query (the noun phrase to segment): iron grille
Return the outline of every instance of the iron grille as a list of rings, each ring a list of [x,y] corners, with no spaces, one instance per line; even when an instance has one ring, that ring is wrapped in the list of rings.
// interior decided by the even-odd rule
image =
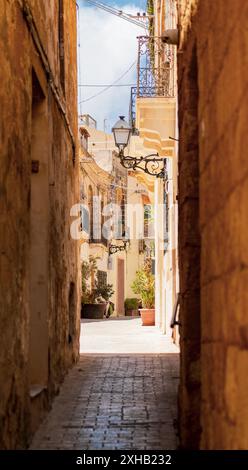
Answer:
[[[98,270],[97,273],[97,279],[98,285],[100,288],[108,286],[107,285],[107,273],[106,271]]]
[[[140,97],[154,96],[173,97],[175,93],[174,74],[174,47],[163,43],[161,37],[140,36],[138,39],[138,62],[137,67],[138,71],[137,78],[137,96]]]
[[[163,43],[161,37],[141,36],[138,39],[138,51],[137,74],[137,86],[131,88],[130,109],[129,115],[132,128],[135,129],[136,108],[136,98],[163,97],[173,98],[175,95],[175,54],[173,46],[169,45]]]
[[[126,215],[127,193],[127,171],[120,164],[116,158],[114,158],[113,163],[113,179],[112,183],[110,187],[110,201],[114,204],[118,204],[120,211],[118,222],[118,227],[114,227],[116,232],[113,238],[123,240],[121,239],[126,238],[127,233],[126,232],[127,229],[126,224]]]

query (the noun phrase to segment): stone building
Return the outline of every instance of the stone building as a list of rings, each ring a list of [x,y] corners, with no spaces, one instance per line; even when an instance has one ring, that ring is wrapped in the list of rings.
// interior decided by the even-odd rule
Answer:
[[[180,142],[179,149],[179,248],[181,305],[180,309],[181,341],[180,425],[181,445],[185,448],[220,449],[248,449],[248,406],[247,383],[248,351],[247,291],[247,259],[248,255],[247,232],[248,224],[247,209],[248,185],[246,149],[248,144],[247,123],[247,69],[248,47],[247,34],[248,4],[242,0],[219,0],[215,2],[208,0],[178,0],[178,13],[180,42],[178,50],[179,126]]]
[[[248,361],[247,321],[246,317],[247,245],[247,163],[245,155],[245,147],[247,139],[246,124],[246,64],[248,56],[246,26],[248,15],[248,6],[243,1],[221,0],[214,2],[203,0],[150,0],[149,5],[150,11],[154,16],[149,28],[150,36],[140,39],[140,48],[148,41],[148,60],[144,66],[144,58],[139,61],[136,114],[136,125],[148,148],[155,148],[172,163],[172,169],[168,164],[170,184],[168,194],[170,201],[168,211],[170,228],[176,221],[176,212],[170,216],[178,201],[178,224],[179,284],[173,282],[174,286],[179,286],[181,367],[179,394],[179,421],[181,448],[222,449],[248,449],[248,400],[246,392],[246,372]],[[169,276],[163,277],[163,270],[157,266],[157,293],[163,300],[157,299],[157,306],[164,305],[163,288],[167,298],[170,291]],[[162,45],[160,55],[156,55],[156,44],[164,35],[165,29],[179,30],[179,45]],[[172,264],[169,256],[165,255],[164,268],[169,270],[173,279],[177,278],[177,252],[177,231],[173,232],[168,237],[174,239],[176,244],[172,248]],[[176,72],[172,60],[177,69],[177,90],[170,95],[171,72]],[[152,68],[151,81],[153,88],[148,95],[145,79],[149,71],[149,64]],[[168,135],[177,137],[177,123],[179,128],[179,146],[169,143]],[[163,190],[156,182],[157,203]],[[177,113],[173,120],[168,106]],[[178,150],[178,194],[177,198],[177,156]],[[166,303],[166,314],[173,304]],[[159,135],[159,144],[155,147],[156,140]]]
[[[80,242],[80,258],[81,262],[88,261],[90,257],[95,258],[97,266],[97,273],[98,283],[100,279],[102,285],[108,283],[108,240],[103,232],[103,226],[105,221],[104,212],[104,208],[109,204],[109,197],[112,178],[110,173],[101,168],[88,150],[91,136],[92,128],[80,125],[79,131],[80,133],[80,149],[79,153],[80,159],[80,197],[82,220],[82,228]]]
[[[0,448],[9,449],[26,447],[44,412],[49,408],[52,398],[56,394],[66,372],[78,357],[79,318],[78,299],[78,270],[79,248],[77,242],[70,238],[70,207],[79,200],[78,181],[77,130],[76,13],[76,3],[69,0],[50,1],[40,0],[0,0],[0,45],[1,69],[0,106],[1,110],[0,127],[0,191],[1,197],[0,208],[1,220],[0,243],[1,248],[0,277],[0,326],[1,330],[0,367]]]
[[[179,288],[178,278],[177,213],[177,187],[178,165],[177,122],[177,89],[176,50],[174,46],[165,44],[162,40],[162,34],[165,29],[176,27],[177,14],[176,3],[172,0],[149,0],[149,11],[152,16],[149,23],[149,35],[138,37],[138,52],[137,85],[132,90],[131,107],[133,124],[139,131],[139,138],[136,142],[136,153],[143,148],[140,154],[147,155],[152,154],[163,160],[158,165],[158,170],[164,168],[164,177],[145,175],[149,184],[153,184],[155,241],[156,317],[155,322],[163,333],[170,335],[172,331],[170,327],[173,311],[176,301]],[[154,166],[156,174],[156,163]]]
[[[128,235],[134,231],[135,215],[130,209],[130,219],[128,215],[128,207],[135,208],[140,205],[144,211],[142,199],[149,199],[145,180],[140,176],[140,181],[122,166],[117,155],[113,135],[97,129],[97,122],[90,115],[82,115],[79,121],[80,143],[80,163],[81,169],[80,173],[81,201],[85,215],[86,226],[82,227],[81,246],[81,261],[87,261],[91,255],[96,258],[97,266],[97,274],[104,282],[112,285],[114,292],[111,299],[115,306],[114,316],[125,315],[125,299],[135,297],[131,287],[138,269],[144,265],[145,243],[149,245],[149,240],[135,238]],[[129,241],[126,250],[114,252],[116,247],[123,247],[123,241],[126,237]],[[118,206],[117,221],[111,212],[111,205]],[[112,228],[112,232],[105,232],[104,224]],[[112,220],[112,227],[109,221]]]

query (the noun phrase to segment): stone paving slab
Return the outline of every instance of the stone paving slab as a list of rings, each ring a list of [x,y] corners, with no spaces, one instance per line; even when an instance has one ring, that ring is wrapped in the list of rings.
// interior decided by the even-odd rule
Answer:
[[[141,318],[129,317],[110,317],[109,319],[95,320],[84,319],[81,324],[80,353],[119,354],[138,354],[174,353],[178,353],[178,348],[172,343],[170,330],[167,335],[162,334],[160,330],[154,326],[142,326]]]
[[[75,449],[82,450],[113,449],[131,450],[162,449],[171,450],[177,448],[177,439],[175,425],[175,421],[177,417],[177,393],[179,370],[179,361],[178,354],[170,354],[86,355],[82,355],[78,364],[69,372],[58,396],[55,400],[51,411],[41,425],[32,442],[31,449]]]

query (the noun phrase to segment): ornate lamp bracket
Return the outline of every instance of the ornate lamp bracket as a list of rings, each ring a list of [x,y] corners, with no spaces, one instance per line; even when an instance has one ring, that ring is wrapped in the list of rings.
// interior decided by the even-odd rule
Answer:
[[[111,255],[117,253],[119,251],[126,251],[128,243],[129,243],[128,240],[124,240],[123,243],[123,245],[118,245],[110,244],[109,247],[109,255]]]
[[[123,167],[129,170],[134,170],[138,169],[143,171],[147,174],[159,178],[165,178],[166,174],[164,163],[165,163],[165,158],[159,157],[158,153],[145,156],[138,157],[126,156],[124,155],[124,151],[122,148],[119,152],[120,161]],[[161,163],[163,163],[163,167],[161,169]]]

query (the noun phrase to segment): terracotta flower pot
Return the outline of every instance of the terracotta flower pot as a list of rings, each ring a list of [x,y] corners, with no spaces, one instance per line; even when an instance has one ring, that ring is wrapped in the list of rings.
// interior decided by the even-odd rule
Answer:
[[[140,311],[142,322],[142,326],[154,326],[155,324],[155,309],[141,309],[138,311]]]

